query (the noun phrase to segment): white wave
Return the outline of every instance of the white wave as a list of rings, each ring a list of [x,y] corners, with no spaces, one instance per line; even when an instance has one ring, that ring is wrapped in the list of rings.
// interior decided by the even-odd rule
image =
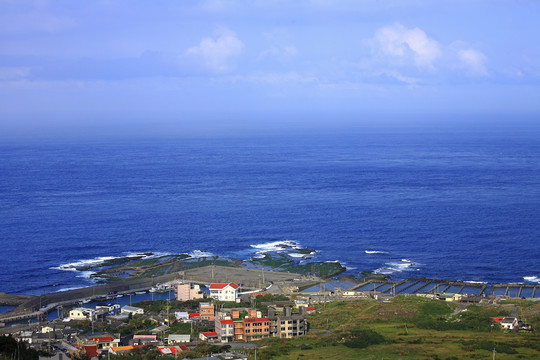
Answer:
[[[464,283],[477,284],[487,284],[487,282],[482,281],[466,280],[468,281],[463,281]]]
[[[190,257],[195,258],[210,257],[215,256],[211,253],[206,251],[200,250],[194,250],[190,253],[187,253]]]
[[[91,276],[97,273],[93,271],[81,271],[79,275],[76,276],[80,278],[90,279],[93,277]]]
[[[329,261],[325,261],[325,263],[340,263],[340,261],[338,260],[327,260]]]
[[[375,274],[390,275],[396,272],[398,272],[394,269],[382,267],[377,269],[376,269],[372,272]]]
[[[295,253],[288,253],[287,255],[294,258],[302,258],[307,254]]]
[[[62,292],[66,291],[79,289],[87,287],[85,286],[75,286],[73,287],[69,287],[60,289],[55,292]]]
[[[50,269],[54,269],[68,271],[81,271],[78,269],[84,269],[90,267],[95,267],[106,262],[110,260],[126,258],[136,258],[140,257],[145,258],[155,256],[155,254],[149,255],[146,253],[129,253],[124,256],[106,256],[98,257],[91,259],[85,259],[61,265],[57,267],[53,267]]]
[[[536,276],[524,276],[523,279],[528,282],[532,282],[540,284],[540,278]]]
[[[388,254],[388,252],[386,251],[370,250],[365,250],[365,253],[368,254]]]
[[[74,262],[60,265],[54,269],[73,271],[73,270],[77,271],[77,269],[82,268],[86,268],[92,266],[96,266],[109,260],[117,259],[119,257],[110,256],[106,256],[104,257],[99,257],[92,259],[81,260]]]
[[[415,264],[411,260],[405,259],[401,259],[401,262],[388,262],[384,264],[384,266],[374,270],[373,272],[376,274],[390,275],[394,273],[406,271],[418,271],[419,269],[414,268]]]
[[[298,250],[303,249],[297,242],[290,240],[284,240],[282,241],[277,241],[259,244],[253,244],[249,246],[253,248],[259,249],[259,252],[271,252],[284,251],[292,248]]]
[[[75,268],[68,268],[64,266],[59,266],[57,267],[51,267],[50,269],[66,271],[70,271],[77,272],[80,271]]]

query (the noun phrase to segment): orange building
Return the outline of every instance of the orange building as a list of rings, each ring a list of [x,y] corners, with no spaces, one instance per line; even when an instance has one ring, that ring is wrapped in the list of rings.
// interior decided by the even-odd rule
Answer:
[[[203,320],[214,321],[215,317],[213,304],[209,303],[200,303],[200,307],[199,311],[200,315],[200,319]]]
[[[258,340],[269,337],[270,333],[270,320],[267,318],[246,318],[243,320],[244,332],[244,338],[245,342],[250,341]]]

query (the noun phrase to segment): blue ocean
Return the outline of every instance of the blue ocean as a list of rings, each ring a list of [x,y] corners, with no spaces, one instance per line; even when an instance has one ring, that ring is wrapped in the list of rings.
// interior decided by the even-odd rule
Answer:
[[[420,277],[491,283],[540,283],[540,134],[539,130],[424,131],[420,128],[409,131],[375,130],[363,131],[241,136],[193,139],[131,139],[5,142],[0,144],[0,291],[11,293],[39,294],[90,285],[94,281],[87,272],[74,271],[72,264],[95,263],[107,258],[142,252],[161,254],[202,252],[240,258],[252,257],[258,250],[287,241],[316,251],[315,260],[342,262],[353,276],[367,269],[389,275],[393,280]]]

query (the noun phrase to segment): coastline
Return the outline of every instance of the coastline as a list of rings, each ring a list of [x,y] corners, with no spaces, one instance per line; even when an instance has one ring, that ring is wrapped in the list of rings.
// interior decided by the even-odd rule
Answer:
[[[17,307],[11,311],[0,315],[0,322],[6,323],[46,316],[51,311],[76,304],[83,300],[106,301],[116,296],[148,291],[158,283],[178,284],[191,282],[206,285],[217,282],[238,282],[245,289],[265,291],[275,294],[294,294],[356,297],[354,296],[391,297],[396,295],[425,296],[453,295],[479,302],[481,298],[521,298],[524,290],[528,295],[527,299],[540,301],[540,285],[520,284],[482,284],[468,282],[419,278],[394,281],[376,274],[364,273],[365,277],[358,279],[345,275],[335,279],[324,279],[319,277],[281,271],[269,271],[262,269],[249,269],[238,267],[209,265],[156,277],[142,278],[119,279],[110,283],[45,294],[39,296],[0,294],[0,299]],[[349,282],[348,287],[340,287]]]

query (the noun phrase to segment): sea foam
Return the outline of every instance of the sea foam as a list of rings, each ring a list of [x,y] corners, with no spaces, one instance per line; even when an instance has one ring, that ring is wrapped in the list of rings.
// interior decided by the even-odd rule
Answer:
[[[531,282],[540,284],[540,278],[536,276],[524,276],[523,279],[528,282]]]

